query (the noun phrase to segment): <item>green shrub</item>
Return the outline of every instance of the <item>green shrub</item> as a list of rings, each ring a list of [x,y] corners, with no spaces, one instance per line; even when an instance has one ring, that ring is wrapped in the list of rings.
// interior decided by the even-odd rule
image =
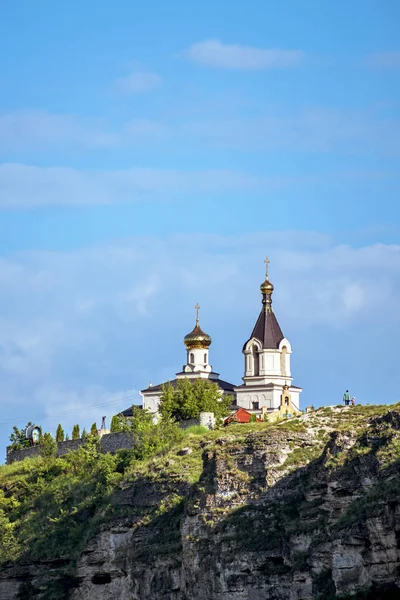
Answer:
[[[187,427],[184,431],[185,435],[191,435],[189,434],[196,435],[203,435],[209,433],[210,431],[207,427],[200,425],[193,425],[189,427]]]
[[[29,440],[26,438],[25,433],[26,429],[33,423],[29,421],[24,429],[20,429],[14,425],[13,430],[10,436],[11,448],[12,450],[16,450],[31,446]]]
[[[111,433],[120,432],[123,430],[123,422],[122,418],[118,415],[114,415],[112,418],[110,427],[110,431]]]
[[[48,458],[54,457],[57,451],[57,443],[50,433],[45,433],[40,437],[39,448],[39,453],[41,457]]]
[[[206,379],[196,379],[192,381],[186,378],[178,380],[176,387],[172,386],[171,384],[163,385],[159,410],[162,417],[174,419],[178,421],[199,417],[200,412],[213,412],[217,421],[221,420],[229,414],[228,406],[232,403],[232,397],[228,396],[222,396],[219,388],[216,383]]]
[[[56,432],[56,440],[57,442],[61,442],[64,441],[65,437],[65,434],[61,424],[58,424]]]
[[[164,454],[171,448],[182,440],[185,434],[178,424],[167,417],[161,418],[158,422],[154,422],[152,413],[133,404],[132,409],[132,417],[125,419],[122,423],[122,429],[131,435],[134,442],[133,455],[138,460],[145,460],[157,454]]]

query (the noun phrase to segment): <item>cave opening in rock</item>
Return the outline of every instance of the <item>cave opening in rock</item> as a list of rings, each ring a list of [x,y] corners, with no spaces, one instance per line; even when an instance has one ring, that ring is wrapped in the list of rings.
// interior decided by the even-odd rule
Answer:
[[[98,573],[100,574],[95,574],[92,578],[92,583],[98,585],[102,585],[111,583],[111,575],[108,573]]]

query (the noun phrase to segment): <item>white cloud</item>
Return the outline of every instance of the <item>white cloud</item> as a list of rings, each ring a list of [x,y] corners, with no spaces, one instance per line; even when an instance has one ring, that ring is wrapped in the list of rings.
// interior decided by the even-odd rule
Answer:
[[[110,204],[124,202],[160,201],[180,196],[194,190],[198,191],[220,193],[262,189],[274,189],[282,183],[279,178],[258,177],[244,173],[226,170],[214,170],[184,171],[135,167],[126,170],[106,171],[88,171],[64,167],[40,167],[9,163],[0,164],[0,208],[12,208],[21,207],[34,208],[40,206],[69,206]]]
[[[0,163],[0,209],[25,208],[32,209],[44,206],[84,206],[107,205],[120,203],[167,202],[181,201],[187,194],[214,194],[219,197],[247,192],[251,193],[268,192],[304,185],[315,185],[332,181],[394,179],[398,176],[397,172],[348,170],[330,173],[295,176],[252,174],[230,170],[209,170],[181,171],[169,169],[134,167],[123,170],[82,170],[66,167],[40,167],[14,163]]]
[[[181,151],[203,151],[211,146],[236,149],[241,152],[258,151],[274,152],[281,149],[288,149],[299,152],[329,151],[337,149],[348,154],[375,153],[389,156],[400,152],[400,121],[389,113],[385,114],[385,107],[361,108],[357,110],[343,111],[313,107],[286,115],[275,112],[257,112],[255,116],[242,116],[240,112],[227,113],[226,106],[208,105],[189,117],[179,110],[179,118],[169,122],[138,116],[111,127],[101,119],[85,119],[72,115],[53,114],[45,111],[31,110],[13,111],[0,114],[0,152],[9,153],[49,151],[53,153],[63,153],[77,149],[90,150],[94,149],[109,150],[140,147],[146,143],[154,146],[161,141],[167,139],[179,145]]]
[[[57,147],[61,144],[66,145],[79,145],[88,147],[111,146],[119,143],[118,134],[104,130],[101,121],[92,120],[88,122],[84,122],[73,115],[53,114],[46,111],[29,109],[31,110],[18,110],[0,114],[0,149],[7,151],[23,150],[31,148],[35,150],[52,147]]]
[[[121,124],[119,128],[111,129],[100,119],[83,119],[73,115],[53,114],[46,111],[36,110],[19,110],[0,114],[0,151],[6,152],[31,151],[37,152],[42,150],[63,151],[73,148],[91,149],[96,148],[114,148],[127,146],[141,142],[147,138],[152,139],[163,136],[167,130],[165,126],[149,119],[135,118]]]
[[[396,69],[400,68],[400,51],[388,52],[374,53],[369,55],[366,59],[366,64],[368,67],[380,69]]]
[[[131,95],[149,92],[161,86],[162,79],[158,74],[141,71],[136,71],[117,79],[115,83],[116,88],[121,94]]]
[[[394,374],[378,392],[389,394],[389,384],[396,387],[397,355],[391,348],[400,333],[400,318],[397,306],[400,289],[400,246],[379,244],[358,248],[334,245],[327,236],[289,231],[237,236],[183,235],[168,238],[138,237],[124,242],[68,252],[23,252],[0,261],[0,379],[2,383],[2,414],[1,439],[4,444],[14,419],[21,426],[32,417],[44,414],[43,423],[52,427],[59,421],[69,426],[78,421],[85,426],[124,407],[124,401],[95,409],[87,407],[125,396],[129,391],[171,376],[181,368],[185,355],[182,339],[193,325],[195,301],[201,304],[201,324],[213,337],[212,362],[222,377],[239,383],[242,373],[241,348],[253,325],[260,308],[259,286],[263,277],[263,256],[269,252],[271,259],[271,279],[275,285],[274,308],[285,333],[294,344],[293,364],[298,382],[308,388],[324,389],[323,370],[330,368],[336,372],[339,383],[341,375],[337,366],[345,355],[359,387],[366,376],[365,360],[372,360],[374,372],[382,368]],[[74,415],[56,417],[70,410]],[[335,364],[325,363],[332,354]],[[376,377],[377,387],[384,384]]]
[[[218,40],[207,40],[202,42],[196,43],[189,47],[183,54],[187,59],[204,66],[227,69],[250,70],[260,70],[276,68],[297,66],[301,62],[304,57],[304,53],[299,50],[265,49],[240,45],[230,44],[225,44]]]
[[[133,119],[124,123],[122,131],[123,134],[128,140],[133,138],[134,139],[138,137],[146,137],[155,138],[162,137],[166,132],[166,127],[163,125],[149,119]]]
[[[181,125],[182,133],[187,136],[194,136],[210,141],[219,147],[227,147],[239,150],[262,151],[274,151],[282,149],[288,149],[301,152],[328,151],[335,149],[348,153],[398,154],[400,150],[400,124],[398,119],[384,117],[365,110],[351,111],[346,112],[319,108],[312,108],[292,115],[272,115],[256,117],[232,117],[226,118],[224,114],[217,114],[202,120],[194,121]]]
[[[61,386],[53,383],[49,384],[45,383],[34,390],[32,406],[41,407],[41,411],[35,413],[35,408],[32,408],[31,417],[27,419],[45,424],[45,428],[55,435],[58,422],[61,422],[65,431],[71,436],[72,426],[77,423],[88,431],[94,421],[100,428],[102,415],[106,416],[106,426],[109,428],[112,415],[132,405],[140,402],[139,392],[133,388],[111,391],[101,386],[94,385],[82,386],[74,389],[67,386]],[[55,409],[54,402],[55,397],[58,401]]]

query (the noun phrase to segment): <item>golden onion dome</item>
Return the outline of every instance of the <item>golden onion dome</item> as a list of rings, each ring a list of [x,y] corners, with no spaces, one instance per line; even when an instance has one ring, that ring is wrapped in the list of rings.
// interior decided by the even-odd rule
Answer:
[[[272,294],[273,290],[274,292],[274,287],[272,283],[267,279],[261,284],[260,289],[263,294]]]
[[[196,324],[193,330],[188,334],[184,338],[184,343],[187,349],[197,348],[202,349],[206,349],[210,346],[211,342],[211,337],[207,334],[201,329],[197,320],[196,319]]]

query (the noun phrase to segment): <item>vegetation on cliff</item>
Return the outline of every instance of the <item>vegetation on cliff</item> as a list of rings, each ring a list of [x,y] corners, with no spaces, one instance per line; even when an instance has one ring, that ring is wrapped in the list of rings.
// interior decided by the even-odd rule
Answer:
[[[146,560],[162,555],[179,556],[182,546],[182,520],[185,515],[200,514],[203,522],[203,536],[187,533],[192,544],[206,557],[210,552],[209,531],[214,543],[226,547],[234,544],[235,552],[252,552],[270,557],[260,567],[264,577],[289,577],[293,573],[311,569],[312,550],[349,531],[357,532],[380,505],[397,501],[400,490],[400,405],[388,406],[328,407],[294,419],[277,423],[233,424],[226,428],[211,432],[193,429],[185,434],[172,424],[154,424],[142,413],[134,414],[131,426],[137,441],[136,448],[111,455],[100,453],[96,436],[89,436],[85,445],[61,458],[55,458],[51,454],[0,467],[0,559],[4,566],[47,560],[59,560],[70,566],[97,532],[116,524],[122,524],[132,530],[145,532],[144,541],[135,548],[135,560]],[[326,600],[337,597],[331,571],[327,568],[313,571],[314,597]],[[335,481],[335,497],[352,499],[343,509],[327,503],[327,491]],[[310,540],[306,547],[287,545],[293,537]],[[358,485],[359,491],[354,499],[352,495]],[[254,467],[254,460],[265,466]]]

